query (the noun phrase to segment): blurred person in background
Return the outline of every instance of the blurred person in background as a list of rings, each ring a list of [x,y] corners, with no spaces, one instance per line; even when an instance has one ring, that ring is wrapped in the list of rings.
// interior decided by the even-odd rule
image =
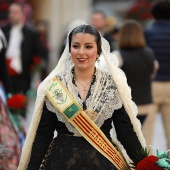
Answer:
[[[111,16],[107,16],[109,17],[106,17],[106,22],[105,31],[107,35],[106,37],[106,39],[108,35],[110,38],[110,45],[111,51],[118,49],[117,42],[118,34],[118,30],[117,28],[119,27],[116,27],[116,22],[117,22],[115,17]]]
[[[118,42],[119,36],[119,32],[120,28],[117,26],[116,26],[112,27],[112,29],[110,30],[110,34],[114,40],[112,43],[112,46],[114,50],[118,50],[119,49]]]
[[[111,51],[115,49],[113,47],[112,45],[115,40],[113,38],[110,34],[110,33],[106,31],[108,27],[107,26],[111,24],[110,23],[110,20],[113,24],[113,20],[110,18],[107,19],[107,18],[104,12],[100,10],[97,10],[95,11],[91,14],[90,23],[92,25],[97,29],[98,29],[101,34],[109,43]],[[109,30],[110,28],[110,26],[109,26]]]
[[[148,136],[146,139],[150,144],[152,141],[154,125],[156,114],[160,112],[162,117],[163,122],[166,136],[167,140],[167,145],[169,149],[170,147],[170,1],[168,0],[163,0],[161,1],[157,1],[153,6],[151,11],[153,16],[155,20],[152,25],[148,28],[146,29],[145,33],[147,45],[154,51],[157,61],[158,59],[159,65],[159,69],[154,81],[152,85],[153,102],[154,106],[153,109],[152,114],[148,121]]]
[[[4,35],[0,28],[0,149],[5,146],[5,150],[6,148],[7,152],[3,154],[0,151],[0,170],[16,170],[19,162],[20,153],[21,153],[20,141],[17,133],[11,120],[10,119],[9,113],[7,111],[6,101],[6,97],[5,93],[11,93],[11,88],[8,74],[7,69],[5,57],[5,50],[7,46],[7,43]],[[4,90],[5,88],[5,92]]]
[[[114,26],[115,28],[116,22],[117,22],[115,17],[111,16],[107,16],[106,18],[105,25],[105,30],[107,33],[111,33],[109,32],[111,31]]]
[[[38,50],[40,55],[42,59],[41,70],[41,81],[47,76],[47,72],[48,68],[47,70],[49,59],[49,52],[48,35],[48,22],[43,20],[39,20],[41,21],[37,21],[35,24],[36,31],[37,31],[40,44],[38,44],[38,46],[39,50]]]
[[[27,25],[32,26],[33,23],[32,18],[32,13],[33,11],[31,6],[29,2],[27,1],[29,0],[17,0],[17,2],[23,5],[24,16],[25,22]]]
[[[1,30],[0,28],[0,84],[2,84],[3,88],[4,88],[6,93],[11,93],[12,91],[12,90],[9,77],[7,68],[6,61],[5,53],[7,46],[7,42],[5,37],[2,31]]]
[[[121,69],[126,73],[128,85],[131,87],[132,95],[132,99],[136,104],[138,108],[138,113],[137,117],[140,121],[142,125],[143,124],[148,114],[150,114],[152,103],[151,85],[152,77],[155,71],[155,65],[154,63],[156,62],[154,54],[150,48],[146,47],[146,44],[144,36],[142,27],[139,22],[138,22],[134,20],[129,20],[125,21],[120,29],[118,44],[119,44],[119,51],[114,51],[115,54],[120,54],[119,57],[119,61]]]
[[[6,59],[8,68],[8,72],[10,76],[11,86],[12,84],[13,93],[26,93],[30,87],[31,79],[31,75],[30,66],[33,62],[33,57],[38,54],[38,47],[37,49],[38,42],[38,38],[36,32],[31,28],[26,25],[25,24],[25,18],[24,14],[23,5],[20,3],[12,3],[9,8],[9,24],[2,26],[2,30],[5,35],[7,39],[8,44],[6,52]]]

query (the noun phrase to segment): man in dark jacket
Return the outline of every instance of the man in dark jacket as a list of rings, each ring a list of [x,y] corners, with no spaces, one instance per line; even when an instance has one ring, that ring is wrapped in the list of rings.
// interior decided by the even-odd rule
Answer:
[[[151,140],[153,135],[154,121],[156,114],[156,113],[160,112],[162,116],[163,121],[167,139],[167,143],[168,143],[167,147],[170,148],[170,1],[168,0],[163,0],[155,3],[152,9],[152,13],[155,20],[153,24],[147,29],[145,33],[146,37],[147,45],[152,48],[155,54],[156,58],[159,63],[159,69],[152,87],[153,89],[153,95],[154,109],[152,113],[152,115],[150,115],[150,120],[148,120],[148,129],[149,127],[148,135],[147,140],[146,138],[148,144],[151,144]]]
[[[1,83],[4,88],[6,92],[6,93],[10,93],[12,92],[11,85],[9,79],[7,68],[5,57],[5,50],[7,46],[7,43],[4,35],[1,30],[0,28],[0,85]]]
[[[32,64],[34,56],[38,55],[37,44],[38,46],[38,38],[36,32],[31,28],[26,25],[25,24],[25,18],[22,4],[17,3],[13,3],[9,8],[9,24],[4,26],[2,26],[2,30],[5,35],[7,39],[8,44],[6,52],[6,59],[8,64],[8,70],[13,90],[15,90],[12,92],[16,93],[20,92],[25,93],[30,88],[31,80],[31,76],[30,65]]]

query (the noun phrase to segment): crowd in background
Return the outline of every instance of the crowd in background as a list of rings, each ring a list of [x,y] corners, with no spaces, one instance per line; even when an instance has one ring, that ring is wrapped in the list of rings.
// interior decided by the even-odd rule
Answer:
[[[170,7],[170,0],[163,0],[153,5],[151,12],[154,21],[148,28],[143,26],[140,22],[132,19],[125,19],[121,25],[117,25],[117,19],[113,16],[107,16],[103,11],[99,10],[93,11],[88,22],[99,30],[101,34],[109,43],[111,52],[117,56],[119,61],[119,66],[125,73],[127,77],[127,81],[132,93],[132,100],[137,104],[138,110],[137,118],[141,121],[143,133],[146,140],[147,144],[152,144],[155,117],[157,113],[161,113],[165,130],[167,142],[167,148],[170,148],[170,93]],[[28,117],[28,109],[30,97],[34,96],[39,83],[46,77],[48,73],[50,48],[48,41],[48,22],[44,21],[37,21],[34,26],[27,25],[27,20],[23,5],[19,3],[12,3],[9,8],[9,14],[8,23],[4,25],[1,25],[0,36],[0,145],[6,145],[11,150],[7,161],[0,161],[0,170],[12,170],[17,168],[22,144],[23,144],[27,129],[25,129],[22,120],[26,120]],[[23,110],[17,116],[12,113],[15,110],[11,110],[10,106],[7,106],[6,99],[11,97],[15,94],[24,94],[27,98],[27,104]],[[78,19],[71,23],[67,31],[67,32],[85,21]],[[65,35],[61,44],[59,55],[61,56],[67,40]]]

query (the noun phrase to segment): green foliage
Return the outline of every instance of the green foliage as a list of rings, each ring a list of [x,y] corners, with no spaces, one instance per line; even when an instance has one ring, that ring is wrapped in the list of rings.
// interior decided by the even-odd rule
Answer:
[[[130,163],[133,167],[133,168],[136,167],[137,164],[142,160],[148,156],[150,151],[146,148],[142,148],[141,150],[135,152],[137,153],[134,153],[134,159],[132,161],[134,162]]]

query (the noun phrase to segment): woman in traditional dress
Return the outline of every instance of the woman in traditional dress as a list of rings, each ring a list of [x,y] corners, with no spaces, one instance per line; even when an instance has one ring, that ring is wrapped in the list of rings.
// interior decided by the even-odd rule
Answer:
[[[141,125],[136,117],[137,111],[135,104],[132,102],[131,97],[130,89],[127,84],[125,74],[118,68],[118,64],[116,58],[114,64],[109,61],[110,49],[108,43],[93,26],[84,24],[79,26],[72,30],[68,37],[68,41],[65,49],[57,66],[52,72],[41,84],[38,89],[38,93],[33,116],[21,157],[20,164],[17,170],[35,170],[39,169],[52,170],[69,170],[74,169],[95,170],[93,169],[103,170],[129,169],[127,163],[130,159],[134,160],[134,153],[145,146],[145,141],[141,132]],[[100,68],[100,56],[107,66]],[[57,136],[53,139],[55,130],[58,132]]]

